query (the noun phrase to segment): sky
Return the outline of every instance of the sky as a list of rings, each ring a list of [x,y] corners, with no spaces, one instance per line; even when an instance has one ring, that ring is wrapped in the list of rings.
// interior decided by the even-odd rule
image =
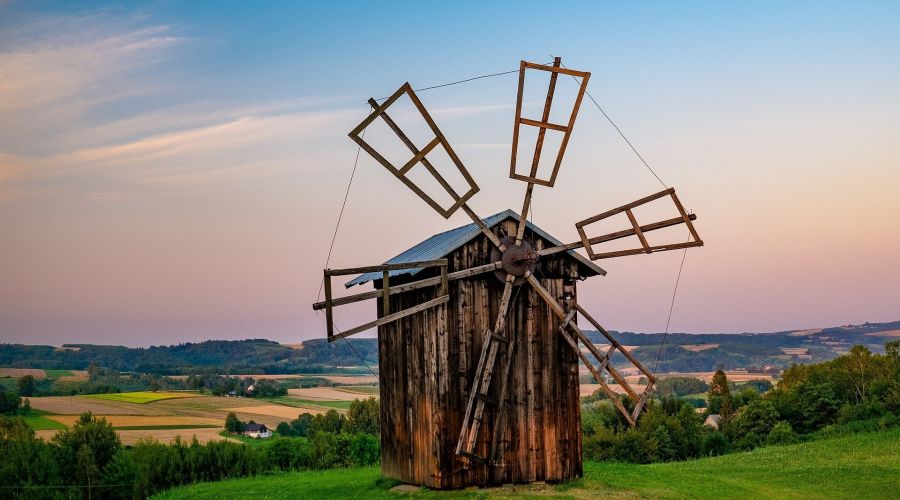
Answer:
[[[123,2],[93,3],[0,1],[0,341],[35,344],[91,343],[142,346],[217,339],[267,338],[285,343],[325,337],[324,317],[312,311],[358,148],[346,135],[368,114],[366,99],[388,96],[405,82],[419,88],[517,69],[521,59],[544,64],[557,55],[570,68],[591,72],[588,90],[654,170],[698,217],[696,226],[707,245],[687,251],[669,330],[693,333],[771,331],[900,319],[900,5],[896,2],[268,2]],[[535,187],[532,221],[562,241],[577,241],[574,222],[662,189],[659,183],[590,101],[584,101],[555,188]],[[519,211],[526,184],[508,177],[517,75],[508,74],[418,93],[481,190],[469,203],[483,218],[508,208]],[[335,268],[378,264],[433,234],[470,222],[461,211],[445,221],[373,159],[361,154],[328,266]],[[659,333],[665,329],[682,251],[600,261],[609,274],[579,283],[579,302],[609,329]],[[374,303],[337,311],[343,329],[374,318]],[[522,109],[537,117],[543,100],[540,80],[529,81]],[[563,80],[555,113],[569,108],[576,82]]]

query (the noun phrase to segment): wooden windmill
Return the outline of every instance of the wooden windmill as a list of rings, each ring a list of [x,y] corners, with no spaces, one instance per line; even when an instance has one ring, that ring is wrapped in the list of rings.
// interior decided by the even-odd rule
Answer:
[[[466,203],[480,190],[408,82],[381,104],[370,98],[373,112],[349,134],[356,143],[445,218],[461,209],[474,223],[432,237],[381,265],[324,271],[325,300],[312,306],[326,311],[327,339],[333,341],[378,327],[379,349],[383,473],[398,480],[437,488],[568,479],[582,475],[578,379],[579,359],[631,426],[636,423],[657,379],[577,302],[576,281],[605,273],[593,260],[704,245],[691,222],[697,217],[688,214],[671,188],[574,223],[581,240],[565,245],[526,220],[535,185],[553,187],[591,74],[563,68],[558,57],[551,66],[521,61],[509,177],[527,183],[521,213],[507,211],[482,220]],[[365,129],[380,118],[410,150],[411,158],[402,165],[394,165],[362,138]],[[409,98],[435,136],[428,144],[416,145],[388,114],[393,104],[404,95]],[[339,332],[334,325],[334,307],[377,298],[377,320]],[[531,71],[549,72],[549,86],[541,117],[529,118],[522,114],[525,77]],[[580,85],[566,124],[548,122],[558,76],[574,77]],[[446,151],[469,188],[459,194],[429,161],[428,154],[440,145]],[[416,165],[422,165],[454,200],[451,206],[441,206],[406,175]],[[537,138],[527,174],[519,173],[516,156],[521,126],[537,127]],[[664,198],[671,199],[673,218],[639,224],[633,209]],[[563,134],[548,179],[537,176],[547,130]],[[685,223],[692,238],[687,242],[650,245],[647,233]],[[376,290],[338,298],[332,294],[332,276],[357,275],[346,287],[372,281]],[[617,351],[649,381],[639,393],[610,361]],[[588,235],[593,222],[625,215],[625,229],[597,236]],[[608,347],[595,346],[577,323],[579,316],[605,337]],[[633,237],[640,245],[626,250],[603,250],[603,243]],[[630,412],[609,383],[613,382],[633,400]],[[584,247],[590,260],[574,251]]]

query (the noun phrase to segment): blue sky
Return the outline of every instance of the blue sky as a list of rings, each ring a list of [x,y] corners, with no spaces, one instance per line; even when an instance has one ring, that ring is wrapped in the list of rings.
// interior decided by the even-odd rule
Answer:
[[[900,5],[895,2],[645,2],[639,3],[425,2],[158,2],[140,3],[0,2],[0,179],[0,333],[5,340],[54,343],[83,341],[143,344],[214,338],[267,337],[284,341],[322,336],[322,320],[310,310],[356,149],[345,134],[366,115],[365,98],[387,96],[406,80],[416,88],[517,68],[520,58],[542,63],[559,54],[567,66],[592,72],[589,89],[663,178],[699,216],[698,226],[708,245],[689,254],[672,328],[683,331],[754,331],[897,319],[896,296],[900,296],[899,225],[900,151],[896,128],[900,107]],[[574,221],[655,191],[658,185],[595,108],[584,105],[556,188],[536,194],[534,221],[562,240],[575,240]],[[519,205],[524,185],[506,177],[517,76],[506,75],[420,94],[482,189],[471,205],[484,216]],[[467,222],[461,214],[445,222],[369,158],[362,158],[331,265],[350,266],[379,263],[432,234]],[[661,331],[680,255],[661,254],[604,262],[611,275],[580,290],[610,329]],[[350,325],[372,315],[362,308],[342,319]],[[379,192],[395,193],[387,204]]]

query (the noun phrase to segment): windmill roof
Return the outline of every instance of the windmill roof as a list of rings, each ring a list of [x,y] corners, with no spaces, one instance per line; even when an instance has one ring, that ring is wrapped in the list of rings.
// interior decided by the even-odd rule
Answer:
[[[429,238],[388,260],[385,264],[433,260],[443,258],[483,233],[474,222],[466,225],[437,234]],[[486,227],[492,227],[507,219],[519,220],[519,215],[512,210],[506,210],[483,219]],[[568,254],[592,271],[604,276],[607,272],[588,259],[571,249]],[[345,284],[347,288],[374,280],[382,278],[382,272],[373,272],[360,275]],[[549,241],[555,246],[564,244],[529,221],[526,221],[526,227],[539,236]],[[424,269],[421,268],[411,269],[393,270],[388,273],[390,277],[407,275],[412,277]]]

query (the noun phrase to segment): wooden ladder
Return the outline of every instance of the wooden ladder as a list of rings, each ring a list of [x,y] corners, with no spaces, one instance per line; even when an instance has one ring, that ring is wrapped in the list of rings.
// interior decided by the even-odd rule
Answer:
[[[494,331],[486,330],[480,358],[475,371],[455,454],[483,465],[494,461],[494,453],[498,440],[498,432],[508,403],[507,390],[515,344],[511,339],[497,333],[504,330],[506,319],[506,311],[509,305],[512,286],[506,286],[502,297],[500,311],[504,313],[498,315]],[[475,453],[477,439],[482,422],[486,405],[491,405],[499,410],[494,422],[492,444],[486,455],[482,456]],[[490,386],[497,361],[497,355],[502,345],[506,347],[506,363],[503,371],[499,399],[489,396]],[[508,280],[514,277],[510,275]]]

